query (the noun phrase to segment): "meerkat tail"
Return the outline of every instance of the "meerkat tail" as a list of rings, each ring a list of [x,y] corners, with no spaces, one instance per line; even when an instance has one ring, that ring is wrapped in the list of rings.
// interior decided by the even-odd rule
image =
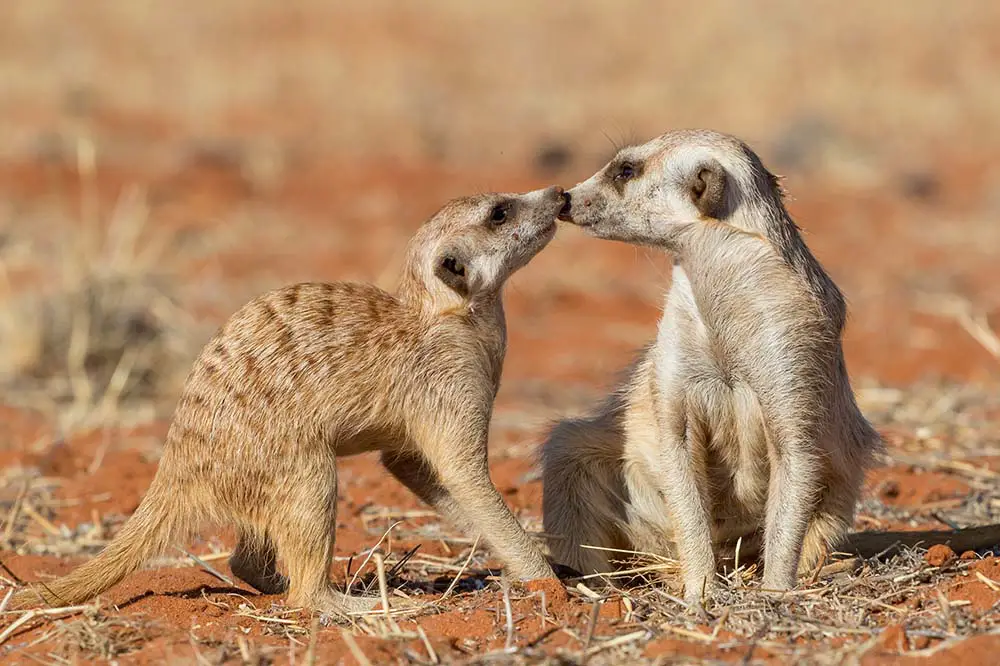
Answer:
[[[990,525],[952,530],[898,531],[880,532],[862,532],[849,534],[844,542],[836,550],[868,558],[875,557],[888,551],[893,552],[902,547],[928,547],[939,544],[947,545],[957,553],[1000,545],[1000,524]]]
[[[50,606],[68,606],[78,604],[93,598],[119,582],[149,559],[162,552],[180,536],[186,525],[188,513],[169,500],[169,494],[158,474],[136,511],[127,521],[113,540],[96,556],[67,575],[53,581],[33,584],[17,593],[11,600],[13,607],[17,608],[43,601]]]

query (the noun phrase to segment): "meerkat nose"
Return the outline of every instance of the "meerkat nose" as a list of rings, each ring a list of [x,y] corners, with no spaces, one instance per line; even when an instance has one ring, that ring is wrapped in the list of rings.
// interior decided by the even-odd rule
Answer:
[[[563,201],[563,205],[559,212],[557,217],[562,220],[569,221],[571,220],[571,196],[569,192],[562,191],[561,194]]]

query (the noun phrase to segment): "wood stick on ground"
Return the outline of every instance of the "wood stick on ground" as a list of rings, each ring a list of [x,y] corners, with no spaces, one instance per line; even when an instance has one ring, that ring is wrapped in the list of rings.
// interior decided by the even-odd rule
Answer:
[[[7,607],[9,604],[10,600],[15,592],[15,588],[11,587],[6,593],[2,602],[0,602],[0,614],[6,611]]]
[[[645,630],[638,630],[612,638],[588,649],[584,654],[588,658],[602,651],[616,647],[641,639],[649,633]]]
[[[376,549],[373,554],[375,560],[380,597],[382,602],[383,611],[387,620],[391,622],[390,608],[388,597],[388,589],[384,561],[384,555],[380,549]]]
[[[503,598],[506,621],[506,632],[505,651],[511,651],[513,646],[514,638],[514,626],[510,596],[509,583],[505,577],[502,581]]]
[[[77,613],[93,607],[92,605],[81,605],[79,606],[71,606],[47,609],[35,609],[26,612],[0,633],[0,645],[3,645],[20,627],[34,619],[40,617],[49,617]]]
[[[593,601],[586,634],[584,639],[583,652],[581,659],[581,663],[585,664],[589,656],[590,647],[596,627],[599,616],[601,601]]]
[[[372,664],[358,645],[353,636],[347,629],[342,629],[341,634],[343,639],[349,650],[358,662],[360,666],[372,666]]]
[[[443,601],[449,597],[474,556],[480,539],[478,534],[465,561],[439,601]]]
[[[439,664],[440,660],[428,638],[426,633],[420,625],[417,625],[417,632],[421,639],[427,651],[432,664]]]
[[[203,559],[179,547],[176,549],[183,553],[194,562],[204,569],[208,573],[223,582],[232,587],[237,587],[233,580],[210,565]]]
[[[310,625],[310,637],[305,659],[305,664],[308,666],[314,666],[316,662],[316,646],[318,638],[320,621],[319,615],[314,615]]]

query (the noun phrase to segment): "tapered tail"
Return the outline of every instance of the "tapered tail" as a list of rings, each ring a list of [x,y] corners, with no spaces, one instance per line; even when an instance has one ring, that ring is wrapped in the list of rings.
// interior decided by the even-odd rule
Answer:
[[[136,511],[128,520],[111,543],[95,557],[69,574],[50,582],[34,584],[14,595],[11,601],[13,607],[29,606],[42,602],[52,606],[69,606],[87,601],[116,584],[151,558],[161,553],[181,536],[187,522],[186,516],[178,515],[184,511],[174,503],[166,501],[168,496],[158,473]]]

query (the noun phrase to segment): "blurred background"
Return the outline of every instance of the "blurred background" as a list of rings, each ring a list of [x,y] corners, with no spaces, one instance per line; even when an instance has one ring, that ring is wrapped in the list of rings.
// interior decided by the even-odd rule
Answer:
[[[522,191],[556,183],[568,187],[592,174],[620,147],[679,127],[706,127],[740,135],[785,182],[789,207],[812,249],[847,295],[851,312],[844,346],[860,405],[888,440],[895,462],[871,471],[855,528],[870,529],[1000,522],[1000,287],[1000,4],[977,0],[870,2],[851,0],[482,2],[460,1],[209,0],[200,2],[9,0],[0,3],[0,544],[4,586],[61,572],[95,553],[139,503],[155,472],[171,412],[195,354],[230,314],[254,295],[293,281],[359,280],[392,289],[405,243],[417,227],[449,198],[485,190]],[[561,228],[551,245],[513,278],[506,292],[509,347],[491,435],[491,477],[528,529],[541,530],[541,487],[533,456],[548,422],[586,409],[609,390],[638,349],[652,339],[670,277],[670,258],[658,252],[590,239],[574,228]],[[105,624],[91,614],[54,632],[14,637],[53,664],[77,654],[111,656],[140,649],[150,663],[190,663],[191,650],[246,655],[246,635],[284,656],[292,639],[232,613],[245,602],[265,610],[281,597],[254,598],[218,592],[218,578],[174,552],[115,589],[113,602],[142,598]],[[367,455],[338,461],[340,501],[335,578],[391,527],[395,555],[421,545],[405,576],[434,590],[433,576],[463,571],[476,547],[443,524]],[[495,585],[447,614],[421,619],[442,655],[452,654],[451,640],[473,653],[505,645]],[[232,532],[202,533],[186,546],[224,572]],[[1000,592],[963,574],[964,586],[988,619]],[[882,615],[850,603],[870,626],[938,617],[936,611]],[[757,616],[742,634],[748,660],[761,636]],[[595,629],[590,602],[579,605],[578,634]],[[933,636],[954,634],[954,605],[941,626]],[[934,596],[923,587],[912,595],[913,609]],[[603,637],[629,628],[605,623],[595,632]],[[836,604],[830,622],[855,622]],[[364,642],[369,654],[395,642]]]
[[[594,172],[620,146],[678,127],[708,127],[737,134],[755,147],[772,170],[785,176],[793,215],[850,300],[849,367],[859,383],[895,385],[942,378],[976,382],[995,380],[997,348],[988,331],[1000,309],[1000,161],[1000,5],[981,2],[655,2],[583,0],[571,3],[438,1],[421,3],[231,0],[185,3],[32,0],[0,9],[0,257],[3,309],[0,360],[7,400],[42,408],[65,422],[168,414],[192,356],[227,315],[250,296],[290,281],[347,279],[373,281],[391,289],[400,250],[416,226],[448,198],[477,190],[526,190],[555,182],[569,186]],[[589,240],[573,229],[565,229],[509,288],[511,348],[503,398],[552,415],[581,406],[613,383],[616,372],[653,333],[670,266],[658,253]]]

